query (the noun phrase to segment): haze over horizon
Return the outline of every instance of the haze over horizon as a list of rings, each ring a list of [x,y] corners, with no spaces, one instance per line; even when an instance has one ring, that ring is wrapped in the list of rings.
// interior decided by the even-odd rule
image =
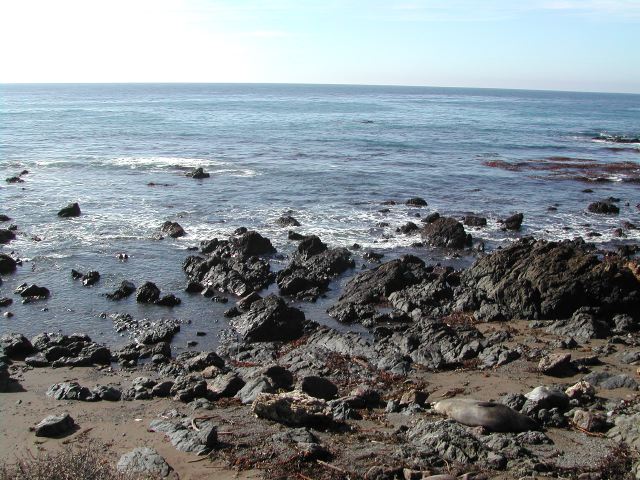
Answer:
[[[640,93],[640,63],[634,50],[640,43],[640,0],[530,0],[523,3],[505,0],[418,0],[399,2],[376,0],[317,1],[267,0],[60,0],[5,0],[0,3],[0,40],[4,46],[0,83],[59,83],[164,82],[356,84],[533,89]]]

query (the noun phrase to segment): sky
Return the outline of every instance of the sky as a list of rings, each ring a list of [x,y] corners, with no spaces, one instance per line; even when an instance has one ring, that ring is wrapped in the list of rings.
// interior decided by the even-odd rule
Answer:
[[[210,82],[369,84],[512,88],[640,93],[640,0],[223,0],[0,0],[0,82]]]

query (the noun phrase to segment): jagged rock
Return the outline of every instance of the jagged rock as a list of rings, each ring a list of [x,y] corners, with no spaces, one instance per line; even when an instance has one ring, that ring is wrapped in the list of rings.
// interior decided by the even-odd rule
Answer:
[[[571,354],[567,353],[558,353],[556,354],[551,354],[544,357],[539,361],[538,368],[539,371],[547,375],[556,376],[569,375],[576,372],[571,362]]]
[[[624,442],[630,447],[636,450],[640,450],[640,413],[627,415],[625,414],[617,416],[614,420],[615,424],[607,433],[607,437],[617,442]]]
[[[424,262],[415,256],[405,255],[399,259],[384,263],[373,269],[362,272],[347,282],[337,303],[328,309],[328,314],[342,322],[360,321],[373,317],[376,313],[375,305],[386,301],[391,293],[420,282],[427,277],[428,273],[424,266]]]
[[[462,224],[453,218],[447,217],[441,217],[425,225],[422,231],[422,237],[431,245],[437,247],[441,247],[457,249],[461,249],[471,245],[472,239],[471,235],[466,233]]]
[[[275,223],[279,226],[283,227],[287,227],[294,226],[296,227],[301,225],[293,216],[289,215],[283,215],[277,219]]]
[[[178,479],[177,475],[173,474],[173,470],[162,456],[154,449],[146,447],[141,447],[133,450],[121,456],[116,466],[117,470],[124,473],[131,474],[152,475],[150,476],[165,478],[169,477]]]
[[[67,412],[60,415],[52,415],[48,416],[35,426],[34,431],[36,436],[41,437],[60,437],[74,430],[76,425],[72,417]]]
[[[50,366],[50,362],[43,353],[37,353],[37,354],[25,358],[25,363],[30,366],[36,368],[41,368]]]
[[[11,220],[11,218],[4,214],[0,214],[0,222],[6,222]]]
[[[145,282],[142,286],[138,288],[136,296],[136,301],[140,303],[154,303],[159,299],[160,295],[160,290],[154,283],[150,282]]]
[[[159,299],[154,302],[157,305],[169,307],[173,307],[181,304],[181,299],[172,294],[168,294]]]
[[[187,173],[186,172],[186,176],[196,179],[199,179],[210,178],[210,174],[204,171],[203,167],[198,167]]]
[[[22,335],[17,333],[11,333],[7,334],[3,334],[0,338],[0,346],[4,352],[5,355],[10,358],[18,358],[27,356],[32,353],[34,349],[30,341]]]
[[[220,368],[224,367],[224,361],[214,352],[203,352],[187,360],[183,365],[190,371],[201,371],[208,367],[213,366]]]
[[[101,400],[108,401],[119,401],[122,396],[122,392],[115,387],[111,386],[99,385],[90,390],[93,395]]]
[[[604,415],[585,410],[578,409],[574,413],[573,418],[573,422],[575,425],[583,430],[590,432],[600,432],[607,429],[607,423],[606,418]]]
[[[51,385],[45,395],[56,400],[75,400],[91,402],[99,400],[100,398],[86,387],[82,386],[76,382],[65,382]]]
[[[235,397],[241,400],[242,404],[246,404],[253,403],[256,398],[261,394],[266,393],[275,393],[276,389],[270,380],[266,375],[247,380],[246,384],[236,393]]]
[[[520,230],[524,217],[523,213],[517,213],[501,221],[503,222],[505,230],[510,230],[515,231]]]
[[[252,304],[249,311],[233,319],[232,323],[234,327],[246,342],[283,341],[289,341],[299,338],[303,333],[307,323],[303,312],[293,307],[287,306],[283,299],[274,295],[270,295],[265,298],[257,301]]]
[[[487,220],[485,217],[481,217],[472,215],[468,215],[464,217],[463,222],[464,225],[475,227],[483,227],[487,225]]]
[[[107,298],[111,300],[120,300],[128,297],[136,291],[135,285],[131,282],[126,280],[121,282],[120,286],[112,293],[106,295]]]
[[[619,207],[611,202],[605,201],[592,202],[588,207],[588,211],[592,213],[603,214],[619,214]]]
[[[153,420],[149,426],[149,430],[155,432],[163,433],[177,450],[187,452],[194,453],[198,455],[204,455],[208,453],[217,446],[217,429],[210,420],[205,421],[199,420],[197,422],[198,431],[192,428],[192,423],[197,421],[195,419],[187,418],[179,421],[161,420]]]
[[[606,372],[592,372],[584,377],[583,380],[591,384],[591,385],[607,389],[627,388],[635,390],[640,386],[634,378],[624,374],[617,374],[617,375]]]
[[[84,275],[83,275],[81,279],[84,286],[91,286],[98,282],[100,278],[100,276],[99,272],[95,271],[91,271]]]
[[[22,284],[14,292],[24,298],[32,298],[30,297],[39,298],[48,298],[50,295],[50,291],[45,287],[41,287],[34,284],[30,285]]]
[[[288,426],[297,427],[312,427],[329,426],[333,424],[334,420],[329,407],[325,401],[317,398],[312,397],[302,392],[293,391],[279,394],[271,394],[263,393],[259,394],[253,403],[252,408],[253,412],[260,418],[271,420]]]
[[[232,372],[217,376],[208,386],[209,390],[214,393],[218,397],[226,397],[228,398],[233,397],[245,386],[245,382],[236,372]]]
[[[248,231],[245,233],[232,239],[232,243],[235,250],[245,256],[261,255],[273,253],[276,251],[270,240],[264,237],[257,232],[253,231]]]
[[[569,320],[559,320],[552,323],[546,330],[548,333],[552,333],[561,336],[570,336],[578,340],[583,341],[600,338],[605,338],[610,335],[610,328],[607,323],[599,319],[587,308],[582,307],[575,311]]]
[[[178,238],[184,236],[186,233],[181,225],[176,222],[167,221],[162,224],[160,230],[161,232],[173,238]]]
[[[0,244],[5,244],[15,239],[15,234],[13,231],[6,229],[0,229]]]
[[[6,254],[0,252],[0,274],[6,275],[15,272],[17,267],[17,262],[13,258]],[[0,239],[0,243],[3,243]]]
[[[170,393],[174,399],[187,403],[196,398],[205,397],[207,393],[207,383],[201,376],[194,374],[182,375],[176,377],[174,384],[171,388]]]
[[[531,319],[546,318],[551,319],[568,318],[579,308],[585,306],[601,308],[603,314],[608,312],[633,314],[640,310],[640,282],[623,262],[610,261],[602,262],[590,251],[589,247],[580,240],[555,242],[525,238],[477,261],[473,266],[461,274],[461,288],[472,292],[478,302],[498,305],[507,318]]]
[[[419,228],[415,223],[411,222],[407,222],[406,224],[399,227],[396,230],[397,233],[401,233],[406,235],[410,234],[419,230]]]
[[[81,211],[78,203],[72,203],[63,208],[59,211],[57,215],[60,217],[66,218],[73,217],[77,217],[81,215]]]

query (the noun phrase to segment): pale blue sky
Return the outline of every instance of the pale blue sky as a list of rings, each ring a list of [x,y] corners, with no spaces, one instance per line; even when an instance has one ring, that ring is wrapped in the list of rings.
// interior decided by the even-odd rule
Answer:
[[[629,92],[640,93],[640,0],[299,0],[1,0],[0,5],[1,82],[253,82],[389,84]]]

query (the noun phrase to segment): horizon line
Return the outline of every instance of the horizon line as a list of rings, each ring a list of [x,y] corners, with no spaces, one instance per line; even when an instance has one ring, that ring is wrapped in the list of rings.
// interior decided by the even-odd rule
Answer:
[[[300,86],[353,87],[381,87],[404,88],[429,88],[452,89],[489,90],[503,90],[512,91],[535,92],[578,93],[608,94],[615,95],[640,95],[640,92],[620,91],[580,90],[557,90],[549,88],[524,88],[502,87],[479,87],[457,86],[425,85],[395,84],[355,83],[317,83],[295,82],[217,82],[195,81],[128,81],[106,82],[97,81],[73,82],[46,82],[0,82],[0,85],[248,85],[277,85]]]

